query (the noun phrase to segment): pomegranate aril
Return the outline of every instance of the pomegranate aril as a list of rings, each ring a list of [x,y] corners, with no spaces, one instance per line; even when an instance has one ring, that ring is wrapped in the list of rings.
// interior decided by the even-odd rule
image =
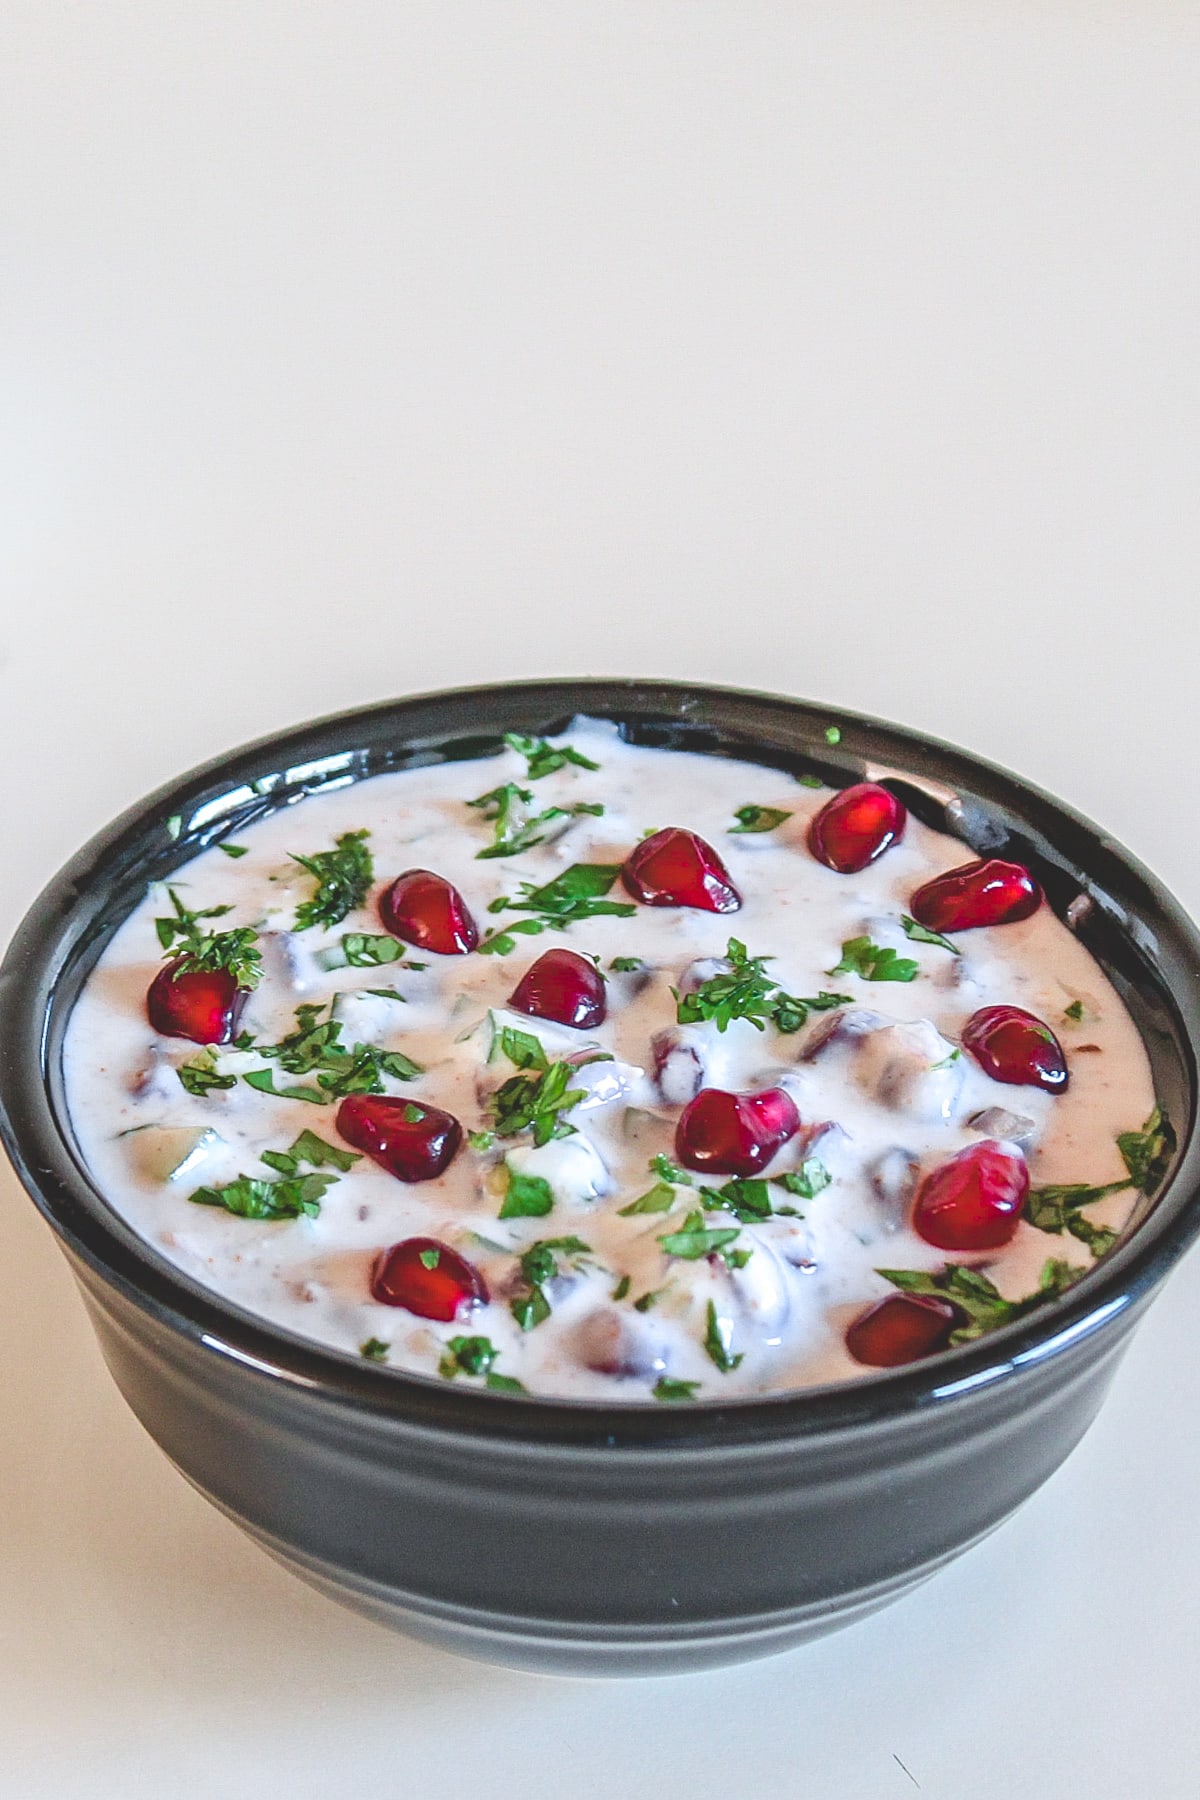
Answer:
[[[970,1146],[933,1170],[919,1185],[913,1208],[913,1227],[923,1239],[941,1249],[966,1252],[1000,1248],[1008,1244],[1016,1233],[1030,1182],[1025,1158],[997,1141],[989,1139]]]
[[[356,1094],[342,1100],[335,1120],[338,1133],[350,1144],[402,1181],[414,1183],[432,1179],[442,1173],[462,1145],[462,1129],[458,1120],[438,1107],[401,1098]]]
[[[147,993],[147,1014],[153,1028],[164,1035],[183,1037],[202,1044],[221,1045],[232,1041],[248,990],[239,988],[228,969],[179,971],[185,959],[177,958],[163,968],[155,978]]]
[[[991,1078],[1006,1084],[1036,1086],[1050,1093],[1061,1093],[1067,1089],[1069,1078],[1065,1056],[1059,1041],[1049,1026],[1024,1009],[1011,1005],[997,1005],[980,1009],[968,1020],[962,1035],[963,1045]]]
[[[965,1321],[957,1306],[932,1296],[897,1294],[881,1300],[853,1321],[845,1335],[846,1346],[851,1356],[864,1365],[875,1367],[894,1367],[918,1360],[945,1348],[954,1329]]]
[[[746,1176],[757,1174],[769,1164],[776,1153],[798,1130],[801,1122],[794,1102],[784,1089],[775,1088],[744,1096],[713,1088],[705,1088],[686,1106],[678,1122],[675,1137],[676,1159],[685,1167],[707,1173]]]
[[[570,950],[558,948],[547,951],[528,969],[511,996],[509,1004],[522,1013],[579,1029],[589,1029],[602,1023],[606,1016],[605,983],[597,968],[586,958]]]
[[[436,873],[423,869],[412,869],[399,875],[381,897],[379,910],[383,924],[391,934],[425,951],[441,955],[468,954],[478,945],[478,929],[462,895],[455,886]]]
[[[371,1276],[371,1295],[376,1301],[390,1306],[401,1307],[421,1317],[450,1323],[473,1306],[486,1304],[490,1296],[483,1275],[457,1251],[433,1238],[415,1237],[399,1242],[379,1255]]]
[[[807,835],[810,849],[815,858],[838,873],[860,872],[902,837],[907,819],[906,808],[889,790],[875,783],[860,783],[847,788],[830,800],[813,818]]]
[[[1043,898],[1041,887],[1024,865],[993,858],[965,864],[929,881],[916,891],[909,902],[912,918],[928,929],[943,933],[1019,921],[1035,913]]]
[[[622,884],[635,899],[649,906],[682,906],[721,914],[738,910],[742,900],[717,852],[698,834],[681,828],[668,827],[643,840],[627,858],[622,870]]]

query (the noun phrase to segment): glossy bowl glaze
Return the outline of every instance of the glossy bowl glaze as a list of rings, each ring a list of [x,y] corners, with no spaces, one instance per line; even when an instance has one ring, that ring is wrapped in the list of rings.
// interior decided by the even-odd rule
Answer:
[[[138,804],[79,852],[29,911],[0,970],[0,1125],[18,1173],[67,1252],[111,1371],[134,1412],[189,1481],[296,1573],[338,1599],[447,1647],[506,1663],[573,1673],[655,1673],[770,1653],[862,1616],[904,1591],[996,1526],[1056,1468],[1093,1419],[1136,1318],[1200,1224],[1195,1049],[1200,1023],[1200,937],[1161,884],[1107,836],[1057,801],[989,764],[911,732],[790,699],[656,682],[562,681],[489,687],[410,698],[320,721],[221,757]],[[1179,1141],[1170,1176],[1121,1246],[1065,1295],[993,1336],[908,1367],[839,1385],[733,1403],[619,1406],[507,1397],[409,1375],[316,1346],[259,1321],[189,1280],[128,1228],[92,1184],[72,1140],[60,1070],[63,1027],[83,979],[145,890],[209,843],[322,787],[425,762],[494,752],[505,730],[553,735],[578,711],[616,720],[632,740],[818,773],[834,785],[884,779],[925,822],[958,836],[973,852],[1008,854],[1033,866],[1054,906],[1103,964],[1138,1022]]]

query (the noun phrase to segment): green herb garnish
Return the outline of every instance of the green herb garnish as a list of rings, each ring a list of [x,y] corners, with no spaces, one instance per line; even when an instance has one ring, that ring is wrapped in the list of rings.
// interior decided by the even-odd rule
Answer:
[[[447,1379],[454,1379],[460,1372],[474,1377],[487,1374],[500,1353],[489,1339],[483,1336],[468,1336],[460,1335],[449,1339],[445,1353],[438,1364],[438,1373]]]
[[[508,923],[504,928],[488,934],[479,946],[480,953],[507,955],[514,947],[514,934],[536,935],[547,929],[565,929],[572,923],[602,915],[629,917],[637,911],[634,904],[605,899],[621,872],[621,865],[574,864],[549,883],[539,886],[520,882],[520,898],[501,896],[489,904],[488,911],[494,914],[507,910],[532,913],[536,917]]]
[[[905,934],[910,940],[942,948],[956,955],[962,954],[959,947],[949,938],[927,928],[905,913],[901,918],[900,922]]]
[[[616,1286],[612,1291],[611,1297],[614,1302],[623,1300],[629,1294],[631,1283],[631,1277],[627,1274],[621,1277]]]
[[[327,1188],[337,1180],[336,1175],[313,1174],[271,1181],[242,1175],[220,1187],[201,1187],[188,1197],[195,1204],[223,1208],[233,1214],[250,1220],[280,1220],[303,1216],[314,1218],[320,1213],[320,1201]]]
[[[218,1071],[216,1059],[211,1050],[205,1049],[189,1062],[180,1065],[176,1071],[180,1082],[188,1093],[203,1099],[214,1090],[227,1090],[236,1087],[237,1076],[229,1074],[222,1074]]]
[[[689,1381],[673,1379],[663,1376],[658,1379],[652,1391],[654,1399],[661,1402],[689,1401],[693,1398],[696,1390],[701,1384],[697,1381]]]
[[[347,933],[341,937],[340,946],[345,965],[355,967],[373,967],[389,965],[401,960],[405,953],[405,944],[386,934]],[[397,999],[403,998],[394,992],[389,997]]]
[[[629,1216],[647,1214],[659,1214],[669,1211],[674,1204],[675,1197],[673,1187],[664,1182],[658,1182],[639,1198],[619,1210],[618,1216]]]
[[[367,1360],[380,1362],[386,1360],[391,1345],[375,1337],[369,1337],[359,1348],[359,1355]]]
[[[730,835],[742,833],[764,833],[772,831],[793,815],[789,811],[750,804],[739,808],[734,812],[738,823],[728,829]]]
[[[1022,1216],[1036,1228],[1058,1236],[1065,1232],[1084,1243],[1097,1258],[1104,1255],[1116,1244],[1119,1234],[1110,1228],[1099,1226],[1082,1216],[1082,1210],[1113,1194],[1133,1188],[1151,1197],[1162,1183],[1176,1141],[1174,1131],[1162,1108],[1156,1106],[1140,1130],[1120,1133],[1115,1141],[1128,1172],[1127,1178],[1097,1185],[1079,1183],[1046,1185],[1029,1189]]]
[[[824,736],[827,743],[832,746],[838,745],[841,741],[842,733],[839,727],[831,725],[825,729]]]
[[[224,842],[217,845],[221,852],[231,859],[240,859],[249,853],[249,847],[232,843]]]
[[[477,853],[477,859],[482,860],[518,854],[545,842],[547,827],[557,820],[581,815],[602,816],[605,808],[601,803],[578,803],[566,807],[552,806],[535,815],[526,814],[526,808],[533,802],[532,792],[513,783],[507,783],[467,803],[471,807],[480,809],[487,820],[494,823],[494,843]]]
[[[704,1348],[710,1359],[722,1373],[733,1372],[743,1360],[744,1354],[731,1355],[727,1341],[728,1333],[722,1331],[714,1302],[710,1299],[707,1306],[705,1336],[703,1342]]]
[[[1006,1300],[988,1277],[978,1270],[964,1265],[948,1266],[937,1272],[880,1269],[875,1271],[904,1292],[951,1301],[966,1315],[966,1322],[950,1333],[949,1342],[952,1346],[975,1340],[1020,1317],[1071,1287],[1086,1272],[1060,1260],[1048,1260],[1043,1266],[1035,1292],[1017,1301]]]
[[[296,1174],[304,1163],[314,1168],[333,1167],[345,1174],[361,1159],[361,1155],[330,1144],[306,1128],[296,1139],[288,1152],[263,1151],[261,1160],[283,1175],[290,1176]]]
[[[850,1002],[850,997],[823,991],[815,997],[790,996],[764,970],[769,957],[749,957],[745,945],[733,937],[727,943],[728,970],[709,978],[690,993],[680,996],[676,991],[676,1021],[686,1025],[711,1019],[723,1033],[734,1019],[746,1019],[761,1032],[769,1019],[783,1034],[798,1031],[812,1011],[826,1011]]]
[[[504,743],[527,760],[526,779],[538,780],[559,770],[569,764],[594,772],[601,766],[586,757],[569,745],[553,746],[545,739],[512,732],[504,734]]]
[[[512,1137],[527,1129],[532,1132],[534,1144],[539,1148],[554,1139],[573,1134],[575,1130],[561,1115],[585,1097],[585,1089],[570,1086],[580,1066],[564,1061],[549,1063],[539,1042],[531,1035],[506,1028],[498,1036],[499,1045],[522,1072],[503,1083],[492,1097],[494,1130],[499,1137]],[[612,1060],[605,1052],[589,1060]]]
[[[352,1093],[382,1094],[384,1075],[406,1082],[423,1073],[422,1067],[398,1051],[383,1050],[357,1042],[350,1050],[340,1042],[342,1023],[331,1016],[338,995],[328,1002],[328,1017],[322,1018],[326,1004],[303,1003],[296,1008],[296,1028],[276,1045],[257,1045],[258,1054],[276,1062],[288,1075],[316,1075],[316,1087],[276,1087],[271,1069],[250,1072],[242,1078],[261,1092],[327,1105]]]
[[[612,959],[609,964],[610,971],[620,973],[631,973],[639,971],[646,966],[643,960],[637,957],[619,956]]]
[[[316,879],[318,885],[314,897],[298,906],[296,914],[296,929],[301,930],[316,926],[330,926],[340,923],[350,912],[363,904],[373,879],[373,861],[365,841],[369,833],[364,829],[344,834],[338,838],[334,849],[307,856],[293,855],[292,859]]]
[[[518,1379],[489,1370],[485,1378],[485,1386],[489,1391],[512,1394],[523,1394],[527,1391],[522,1383]]]
[[[200,921],[224,916],[234,909],[229,904],[193,911],[184,906],[174,889],[167,889],[175,916],[156,918],[154,922],[159,942],[164,952],[177,960],[173,978],[193,972],[225,970],[231,975],[237,987],[248,990],[256,987],[261,977],[261,956],[257,946],[257,933],[250,927],[217,932],[201,929]]]
[[[871,982],[910,982],[919,975],[919,965],[915,960],[901,957],[895,949],[876,945],[865,935],[843,942],[841,960],[829,973],[833,975],[849,973]]]
[[[562,1238],[536,1241],[520,1257],[520,1269],[524,1286],[510,1299],[510,1309],[521,1330],[530,1330],[550,1316],[551,1306],[544,1286],[560,1273],[558,1253],[572,1260],[590,1254],[590,1246],[574,1235]]]
[[[1082,1000],[1076,999],[1064,1009],[1064,1018],[1076,1023],[1081,1022],[1084,1016],[1084,1006]]]
[[[508,1167],[506,1193],[498,1216],[503,1219],[514,1217],[543,1217],[551,1212],[554,1202],[553,1192],[548,1182],[542,1177],[525,1175]]]
[[[683,1225],[679,1230],[660,1237],[659,1241],[667,1255],[683,1260],[699,1260],[732,1244],[739,1235],[738,1227],[711,1228],[706,1227],[702,1211],[688,1213]]]

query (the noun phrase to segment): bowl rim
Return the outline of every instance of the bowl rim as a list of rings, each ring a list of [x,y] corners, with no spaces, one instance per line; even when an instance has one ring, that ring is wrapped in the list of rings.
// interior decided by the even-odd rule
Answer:
[[[482,684],[396,697],[285,728],[213,757],[143,797],[89,839],[33,900],[0,965],[0,1136],[23,1184],[92,1287],[96,1281],[224,1365],[376,1418],[457,1435],[651,1451],[675,1444],[719,1451],[735,1443],[770,1445],[913,1412],[1010,1381],[1129,1319],[1200,1230],[1200,1180],[1196,1056],[1200,1033],[1200,932],[1156,876],[1091,820],[1029,781],[938,738],[834,705],[735,687],[653,679],[582,677]],[[1065,840],[1088,849],[1086,862],[1066,863],[1078,888],[1121,926],[1141,963],[1157,969],[1188,1098],[1172,1169],[1132,1234],[1063,1295],[981,1339],[902,1367],[792,1391],[661,1404],[506,1395],[376,1364],[274,1326],[186,1276],[128,1226],[88,1177],[55,1108],[54,1025],[66,1020],[72,1002],[56,998],[67,968],[88,969],[139,896],[90,939],[86,927],[115,889],[154,878],[247,822],[337,780],[369,778],[371,753],[436,761],[438,742],[498,748],[499,733],[541,718],[543,732],[579,712],[683,737],[682,747],[766,762],[782,748],[754,740],[768,719],[779,726],[796,761],[819,766],[835,785],[881,776],[940,806],[975,805],[980,794],[1015,821],[1046,814]],[[1136,911],[1112,900],[1104,876],[1134,890]],[[1047,856],[1062,858],[1057,839],[1041,838]],[[480,728],[489,711],[510,723]]]

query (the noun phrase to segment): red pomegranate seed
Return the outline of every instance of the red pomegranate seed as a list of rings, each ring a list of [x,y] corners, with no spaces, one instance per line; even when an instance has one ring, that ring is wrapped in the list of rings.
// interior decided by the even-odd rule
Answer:
[[[913,1209],[913,1227],[924,1240],[942,1249],[967,1252],[1004,1247],[1015,1235],[1029,1186],[1029,1174],[1024,1158],[993,1139],[971,1145],[932,1171],[919,1186]]]
[[[1066,1061],[1061,1045],[1052,1030],[1034,1015],[1014,1005],[997,1005],[978,1010],[968,1021],[963,1032],[962,1043],[986,1073],[999,1082],[1015,1085],[1033,1085],[1052,1093],[1061,1093],[1067,1088],[1069,1079]]]
[[[471,1263],[450,1247],[429,1237],[414,1237],[399,1242],[379,1255],[371,1276],[371,1295],[377,1301],[390,1306],[401,1307],[421,1317],[449,1323],[475,1305],[486,1304],[490,1296],[483,1276]]]
[[[686,1106],[678,1122],[675,1139],[676,1157],[683,1166],[708,1173],[750,1177],[766,1167],[780,1148],[799,1130],[800,1118],[794,1102],[784,1089],[774,1088],[746,1096],[706,1087]]]
[[[853,785],[835,796],[816,814],[809,828],[808,841],[811,852],[820,862],[840,873],[858,872],[875,860],[903,836],[907,818],[906,808],[888,789],[870,782]]]
[[[528,969],[511,996],[510,1005],[520,1012],[579,1029],[597,1027],[606,1017],[605,982],[596,967],[586,958],[570,950],[557,948],[546,952]]]
[[[622,870],[622,884],[635,899],[649,906],[684,906],[721,914],[738,910],[742,899],[716,851],[702,838],[687,829],[667,827],[639,843],[627,859]]]
[[[853,1321],[845,1335],[846,1347],[857,1362],[874,1367],[894,1367],[918,1360],[946,1347],[951,1333],[964,1320],[960,1310],[951,1303],[934,1297],[899,1293],[882,1299]]]
[[[931,880],[916,891],[910,902],[911,915],[924,927],[941,933],[1018,921],[1029,917],[1042,902],[1042,888],[1023,865],[994,858],[968,863]]]
[[[156,1031],[166,1035],[187,1038],[202,1044],[221,1045],[232,1041],[248,990],[239,988],[228,970],[196,970],[178,973],[184,958],[177,958],[165,966],[154,979],[147,993],[147,1011],[150,1023]]]
[[[391,934],[425,951],[441,955],[467,954],[476,948],[478,941],[477,926],[460,892],[440,875],[426,869],[414,869],[401,873],[380,899],[380,917]]]
[[[437,1107],[400,1098],[357,1094],[343,1098],[336,1116],[336,1129],[345,1140],[402,1181],[414,1183],[431,1179],[443,1172],[462,1145],[462,1130],[458,1120]]]

